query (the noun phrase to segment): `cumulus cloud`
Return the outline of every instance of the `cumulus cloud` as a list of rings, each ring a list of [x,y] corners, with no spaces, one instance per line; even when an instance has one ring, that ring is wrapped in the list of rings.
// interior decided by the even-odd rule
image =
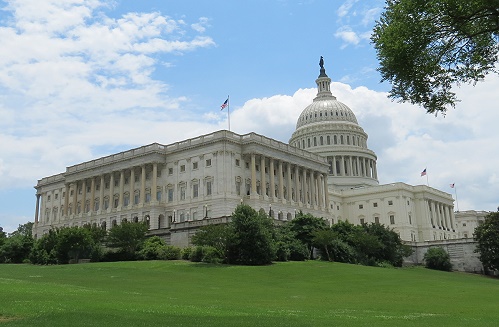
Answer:
[[[185,30],[185,20],[176,20],[157,12],[141,13],[127,13],[120,17],[113,18],[106,15],[105,10],[113,5],[113,1],[83,0],[58,1],[10,0],[4,10],[7,17],[0,31],[3,48],[9,50],[0,52],[0,95],[2,99],[0,127],[0,189],[28,185],[41,176],[60,172],[60,167],[91,159],[98,147],[106,145],[141,144],[153,141],[147,132],[153,130],[161,134],[160,122],[178,116],[179,105],[186,101],[185,97],[171,98],[167,93],[169,86],[164,82],[151,77],[158,63],[158,55],[178,54],[216,45],[211,37],[197,34],[200,30]],[[198,128],[194,125],[194,131],[205,131],[211,129],[206,127]],[[207,20],[201,17],[198,24],[207,24]],[[183,127],[171,126],[172,130]]]

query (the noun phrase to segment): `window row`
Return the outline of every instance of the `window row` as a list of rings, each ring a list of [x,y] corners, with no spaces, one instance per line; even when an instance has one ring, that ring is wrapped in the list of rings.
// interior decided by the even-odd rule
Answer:
[[[326,137],[322,136],[318,137],[315,136],[311,138],[310,137],[299,140],[294,143],[294,146],[300,148],[304,149],[309,148],[313,146],[334,145],[352,145],[356,146],[365,147],[366,146],[364,140],[359,137],[361,136],[345,135],[333,135],[332,139],[331,136],[327,135]]]

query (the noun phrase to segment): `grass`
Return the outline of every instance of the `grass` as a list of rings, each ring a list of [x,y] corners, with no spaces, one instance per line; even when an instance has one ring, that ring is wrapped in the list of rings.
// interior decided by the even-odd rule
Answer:
[[[270,266],[256,267],[197,264],[181,261],[151,261],[141,262],[97,263],[59,266],[0,265],[0,325],[5,326],[236,326],[438,326],[496,326],[499,321],[499,280],[476,275],[433,271],[422,268],[388,269],[312,261],[279,263]]]

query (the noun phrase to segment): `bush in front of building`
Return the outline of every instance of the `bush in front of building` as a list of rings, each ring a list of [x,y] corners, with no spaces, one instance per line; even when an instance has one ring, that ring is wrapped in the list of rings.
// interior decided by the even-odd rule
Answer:
[[[443,248],[439,247],[430,248],[425,254],[424,259],[426,268],[437,270],[448,271],[452,271],[452,266],[449,255]]]
[[[158,258],[158,259],[163,260],[178,260],[181,258],[182,252],[181,248],[175,246],[169,245],[165,245],[159,249]]]

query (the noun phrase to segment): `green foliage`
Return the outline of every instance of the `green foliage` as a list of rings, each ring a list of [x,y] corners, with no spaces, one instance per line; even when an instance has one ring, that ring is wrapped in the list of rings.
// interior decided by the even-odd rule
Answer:
[[[66,227],[59,230],[56,248],[59,263],[67,263],[71,260],[77,262],[81,257],[89,258],[95,244],[88,229],[77,227]]]
[[[330,247],[334,241],[338,238],[338,234],[331,229],[320,229],[322,230],[317,230],[312,233],[313,238],[312,241],[314,246],[321,250],[323,254],[325,254],[328,261],[334,260],[330,253]]]
[[[331,261],[335,261],[344,263],[348,263],[352,264],[357,262],[358,255],[353,247],[352,247],[345,242],[339,239],[334,239],[328,246],[331,257]]]
[[[424,256],[425,266],[430,269],[446,271],[452,271],[452,266],[449,255],[443,248],[439,247],[434,247],[428,249]]]
[[[34,240],[31,233],[33,223],[29,222],[19,226],[17,230],[12,233],[7,237],[6,237],[2,229],[0,233],[0,262],[11,263],[21,263],[28,259],[31,252],[34,244]]]
[[[226,258],[228,254],[228,250],[230,242],[234,239],[234,235],[233,228],[232,224],[217,224],[215,225],[210,225],[201,227],[191,239],[192,244],[200,246],[208,246],[216,248],[218,252]]]
[[[178,260],[181,258],[182,254],[182,249],[178,247],[170,245],[164,245],[159,249],[158,254],[158,259],[163,260]]]
[[[485,217],[485,221],[475,229],[474,238],[477,242],[477,251],[479,254],[480,259],[483,265],[488,269],[499,270],[499,212],[491,212]]]
[[[166,246],[165,242],[159,237],[157,236],[152,236],[154,237],[147,238],[144,242],[140,251],[139,252],[139,256],[141,259],[148,260],[155,260],[159,259],[159,255],[162,248]]]
[[[451,91],[453,84],[477,82],[490,72],[497,72],[495,65],[498,61],[499,19],[499,0],[387,0],[385,10],[375,25],[371,39],[377,52],[382,80],[392,83],[390,97],[421,105],[430,113],[446,112],[448,107],[454,107],[457,100],[455,94]]]
[[[109,247],[118,249],[131,257],[134,257],[136,252],[145,240],[148,227],[146,223],[144,222],[135,223],[131,222],[130,223],[126,222],[112,227],[109,231],[107,239],[107,243]]]
[[[229,263],[248,265],[261,265],[270,264],[274,257],[275,251],[272,238],[272,232],[273,226],[272,221],[264,214],[256,212],[254,209],[247,205],[238,205],[232,215],[231,225],[233,229],[234,236],[228,247],[227,256]]]
[[[295,233],[296,238],[308,247],[309,253],[308,257],[312,258],[313,254],[314,242],[314,232],[327,229],[328,227],[324,219],[312,216],[311,214],[304,214],[300,211],[296,216],[290,223],[291,227],[291,231]]]
[[[193,251],[193,248],[191,247],[181,248],[181,259],[186,260],[190,260],[191,255]]]

